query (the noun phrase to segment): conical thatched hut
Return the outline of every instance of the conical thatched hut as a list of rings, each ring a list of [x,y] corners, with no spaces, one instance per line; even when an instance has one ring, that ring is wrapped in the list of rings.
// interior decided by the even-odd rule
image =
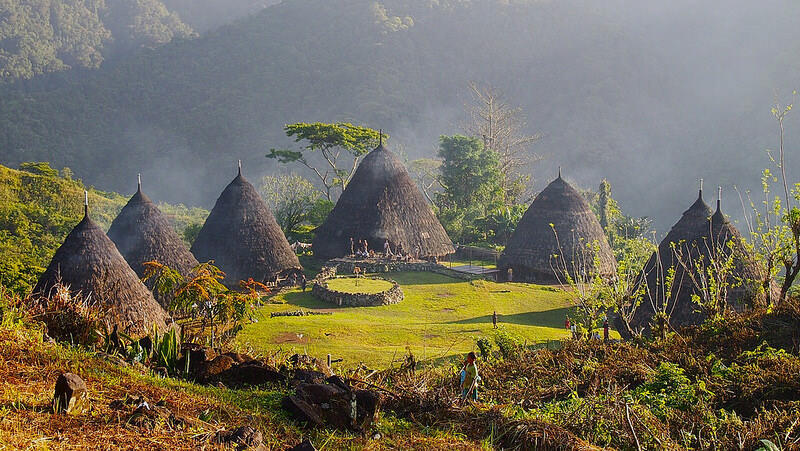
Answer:
[[[127,262],[140,278],[144,276],[144,263],[155,260],[177,271],[183,275],[187,275],[198,263],[187,247],[170,225],[167,220],[155,204],[142,192],[140,180],[136,192],[112,223],[107,235],[114,243]],[[164,305],[165,300],[156,295],[157,299]]]
[[[701,188],[697,199],[670,231],[645,265],[639,283],[644,285],[644,298],[631,323],[634,329],[648,329],[656,310],[665,308],[672,327],[693,324],[698,324],[704,320],[704,316],[692,299],[692,294],[699,294],[696,285],[701,279],[695,274],[689,274],[684,266],[693,267],[694,262],[701,256],[707,261],[709,256],[721,249],[728,254],[734,252],[735,266],[728,297],[729,303],[739,310],[760,294],[753,282],[760,278],[761,269],[743,245],[740,233],[721,212],[719,198],[716,211],[712,216],[712,209],[703,201]],[[671,284],[667,283],[671,268],[674,272]],[[729,241],[733,242],[732,248],[725,245]]]
[[[106,235],[89,217],[87,208],[85,217],[69,234],[62,245],[56,252],[51,262],[33,290],[34,297],[48,297],[54,295],[54,290],[57,284],[69,287],[71,294],[85,298],[89,297],[105,311],[106,319],[109,325],[117,325],[120,330],[135,336],[149,334],[154,325],[162,330],[166,330],[168,316],[149,291],[126,262],[113,243]]]
[[[740,232],[721,211],[721,199],[717,198],[717,211],[711,216],[709,226],[712,245],[716,248],[721,248],[728,256],[732,251],[734,259],[734,271],[731,286],[728,290],[728,301],[735,309],[740,310],[751,304],[759,298],[764,296],[763,290],[759,283],[764,278],[765,270],[758,262],[756,258],[744,244],[743,238]],[[731,247],[726,246],[728,242],[732,243]],[[773,290],[774,286],[767,289]]]
[[[422,194],[411,178],[402,162],[380,142],[378,147],[369,153],[360,164],[327,220],[316,231],[313,248],[316,257],[326,259],[340,257],[350,253],[350,238],[357,240],[366,239],[371,249],[382,251],[387,239],[394,250],[401,245],[403,251],[424,259],[434,259],[453,253],[454,249],[451,241]]]
[[[520,221],[498,262],[498,267],[503,274],[510,268],[513,273],[513,280],[541,283],[557,283],[565,281],[564,266],[569,274],[574,276],[577,271],[586,274],[598,273],[609,278],[615,274],[616,262],[600,223],[583,196],[564,180],[559,172],[559,176],[538,194]],[[595,259],[599,266],[595,268]]]
[[[250,278],[262,282],[268,282],[292,272],[298,272],[301,268],[299,261],[271,212],[254,187],[242,175],[240,166],[238,175],[222,192],[191,248],[192,253],[201,262],[212,260],[226,275],[224,282],[229,288],[236,289],[239,282]]]

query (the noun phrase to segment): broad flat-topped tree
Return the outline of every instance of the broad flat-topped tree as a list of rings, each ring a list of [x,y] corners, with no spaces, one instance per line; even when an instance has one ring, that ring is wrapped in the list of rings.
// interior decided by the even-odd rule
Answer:
[[[313,172],[323,186],[326,199],[333,202],[335,195],[334,187],[344,191],[353,176],[361,157],[378,144],[383,133],[370,128],[342,122],[332,124],[317,122],[315,123],[298,123],[286,125],[285,130],[287,136],[305,144],[300,150],[272,149],[266,158],[276,159],[281,163],[299,163]]]

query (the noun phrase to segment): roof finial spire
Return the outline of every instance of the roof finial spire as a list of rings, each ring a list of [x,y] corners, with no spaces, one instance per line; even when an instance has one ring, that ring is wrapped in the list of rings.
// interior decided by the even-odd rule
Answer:
[[[88,191],[86,190],[84,190],[84,212],[86,217],[88,217]]]
[[[720,211],[721,207],[721,197],[722,187],[720,186],[719,185],[718,190],[717,207],[717,211]]]
[[[699,190],[699,198],[702,199],[703,185],[703,178],[700,178],[699,181],[700,182],[699,185],[700,185]]]
[[[379,146],[382,146],[383,137],[382,133],[382,129],[379,129]]]
[[[137,176],[137,188],[140,193],[141,191],[141,184],[142,186],[141,179],[141,173],[138,173]]]
[[[238,161],[238,175],[241,176],[242,174],[242,162],[240,158]]]
[[[561,169],[562,169],[560,165],[558,168],[558,178],[561,179],[562,177],[562,173]]]

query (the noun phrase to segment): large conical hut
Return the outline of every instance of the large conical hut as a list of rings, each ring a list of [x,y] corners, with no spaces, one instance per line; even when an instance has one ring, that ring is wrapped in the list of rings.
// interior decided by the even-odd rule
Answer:
[[[68,287],[71,294],[77,299],[87,299],[100,307],[109,326],[117,325],[120,330],[135,336],[145,335],[151,332],[154,325],[162,330],[166,330],[168,316],[118,251],[114,244],[98,226],[89,218],[87,205],[83,220],[70,232],[36,285],[33,291],[34,298],[54,296],[57,286]]]
[[[149,197],[142,192],[140,178],[137,191],[113,221],[107,235],[114,243],[127,262],[140,278],[144,276],[145,269],[144,262],[156,261],[167,266],[185,276],[189,274],[198,263],[187,247],[170,225],[166,218]],[[163,304],[168,301],[156,295],[157,299]]]
[[[380,142],[378,147],[365,156],[328,218],[316,231],[313,248],[316,257],[324,259],[336,258],[350,254],[350,239],[367,241],[371,249],[382,251],[387,240],[393,250],[401,248],[403,252],[419,258],[433,260],[453,253],[454,249],[451,241],[422,194],[411,178],[402,162]]]
[[[664,313],[663,320],[669,319],[669,325],[661,323],[660,328],[694,324],[698,324],[706,318],[692,299],[693,295],[701,293],[696,287],[702,282],[695,265],[701,256],[708,263],[710,256],[723,252],[728,255],[733,252],[734,264],[728,294],[729,305],[740,310],[760,294],[755,282],[760,279],[761,270],[753,257],[743,244],[741,235],[734,225],[721,212],[721,201],[717,199],[717,210],[712,216],[712,210],[703,200],[701,187],[697,199],[672,228],[645,265],[639,283],[643,290],[643,299],[631,322],[634,330],[649,329],[656,312]]]
[[[583,196],[562,178],[560,171],[558,177],[539,193],[518,224],[498,262],[498,267],[504,275],[511,268],[513,280],[540,283],[565,283],[567,273],[573,277],[577,274],[589,275],[598,274],[604,277],[612,277],[616,270],[616,262],[600,223]]]
[[[242,175],[240,162],[239,173],[220,195],[190,250],[200,262],[214,260],[216,266],[226,273],[225,284],[230,288],[235,289],[239,287],[239,281],[251,279],[261,282],[275,281],[279,277],[300,271],[301,265],[269,208],[261,198],[254,187]]]

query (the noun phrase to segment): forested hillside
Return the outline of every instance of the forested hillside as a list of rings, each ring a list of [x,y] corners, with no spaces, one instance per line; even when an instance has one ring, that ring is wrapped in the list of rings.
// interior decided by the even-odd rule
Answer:
[[[247,15],[254,13],[268,6],[279,2],[281,0],[162,0],[169,10],[178,14],[182,20],[188,24],[199,33],[207,31],[232,22]]]
[[[0,2],[0,82],[31,78],[37,75],[72,68],[97,68],[107,58],[123,51],[143,47],[153,47],[170,41],[174,38],[185,38],[193,35],[192,29],[181,21],[176,14],[171,12],[158,0],[7,0]]]
[[[769,112],[776,92],[783,101],[800,82],[800,64],[797,59],[800,4],[787,0],[731,1],[726,8],[686,0],[653,2],[577,0],[539,1],[286,0],[255,15],[191,40],[180,40],[107,65],[82,77],[66,76],[6,87],[0,95],[0,160],[10,164],[38,159],[72,167],[88,181],[108,189],[122,189],[132,173],[141,171],[162,182],[153,192],[173,201],[210,205],[235,171],[236,158],[245,159],[245,174],[253,177],[279,168],[264,156],[270,148],[286,144],[282,125],[298,121],[352,121],[391,132],[391,146],[409,157],[432,156],[439,134],[458,133],[470,80],[494,85],[528,114],[528,132],[544,134],[536,150],[546,158],[535,173],[539,189],[560,164],[569,178],[594,187],[604,175],[615,185],[615,196],[636,214],[653,216],[663,231],[693,199],[696,179],[703,177],[714,185],[757,187],[760,168],[770,165],[763,149],[776,147],[776,127]],[[800,125],[792,116],[787,120],[788,146],[798,143],[790,131]],[[789,159],[788,165],[800,170],[800,162]]]
[[[83,190],[88,188],[91,218],[106,230],[129,198],[120,194],[100,191],[91,187],[87,188],[80,179],[73,179],[73,172],[67,168],[57,171],[45,163],[24,163],[19,171],[0,165],[0,267],[0,285],[22,295],[27,294],[33,286],[66,236],[83,216]],[[182,205],[168,205],[163,203],[158,206],[168,217],[180,235],[192,224],[202,224],[208,211],[195,208],[190,209]]]

